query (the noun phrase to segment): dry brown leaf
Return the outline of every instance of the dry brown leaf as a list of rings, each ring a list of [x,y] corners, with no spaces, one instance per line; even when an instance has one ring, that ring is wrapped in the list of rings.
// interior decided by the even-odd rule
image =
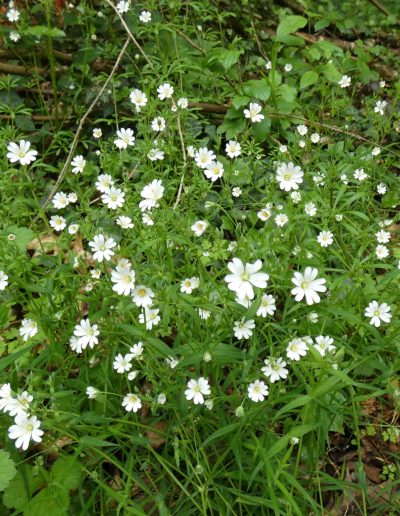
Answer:
[[[150,442],[150,444],[154,449],[158,449],[164,444],[166,439],[163,435],[167,427],[167,423],[164,421],[160,421],[156,423],[150,428],[153,428],[146,431],[146,435]],[[153,429],[157,431],[153,431]]]
[[[33,257],[40,256],[38,255],[44,254],[57,255],[58,251],[57,236],[53,234],[45,234],[28,242],[27,247],[28,250],[33,250],[34,252]]]

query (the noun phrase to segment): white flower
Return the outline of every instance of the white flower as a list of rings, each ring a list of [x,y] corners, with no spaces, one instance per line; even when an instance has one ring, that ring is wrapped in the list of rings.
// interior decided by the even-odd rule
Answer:
[[[199,278],[197,277],[190,277],[192,278],[187,278],[181,282],[180,291],[187,294],[192,294],[193,290],[198,288],[200,283]]]
[[[205,400],[204,399],[204,395],[210,395],[211,391],[208,380],[201,376],[198,380],[192,379],[187,383],[187,388],[185,391],[185,396],[188,401],[193,400],[194,404],[204,404]]]
[[[284,65],[284,70],[285,72],[289,72],[291,71],[293,67],[292,64],[288,63]]]
[[[310,202],[305,205],[304,210],[307,215],[311,217],[316,215],[317,211],[316,205],[312,202]]]
[[[277,170],[276,178],[279,183],[280,189],[284,190],[287,192],[291,190],[296,190],[299,188],[299,184],[303,182],[303,177],[304,173],[299,166],[296,166],[291,162],[287,164],[285,163],[280,164]]]
[[[266,377],[273,383],[282,379],[286,379],[288,375],[288,369],[285,368],[286,364],[282,357],[278,357],[280,358],[276,359],[271,358],[264,361],[265,366],[260,369]]]
[[[244,110],[243,112],[246,118],[250,118],[251,122],[256,123],[256,122],[260,122],[264,119],[264,115],[261,114],[262,106],[257,103],[250,103],[249,108]]]
[[[4,411],[8,411],[9,415],[13,417],[19,414],[27,413],[29,409],[29,406],[33,399],[34,398],[25,391],[19,395],[15,398],[11,397],[8,404],[4,409]]]
[[[255,323],[253,319],[246,321],[243,319],[240,321],[235,321],[234,324],[234,334],[236,338],[241,339],[248,339],[252,336],[253,332],[252,330],[255,328]]]
[[[341,88],[346,88],[350,86],[351,84],[351,79],[349,76],[345,75],[343,75],[339,81],[338,84]]]
[[[211,316],[211,312],[210,311],[199,308],[198,307],[198,312],[199,316],[202,320],[206,320]]]
[[[93,137],[97,139],[101,138],[102,134],[102,130],[99,128],[94,128],[93,131]]]
[[[117,188],[113,186],[108,189],[101,197],[103,203],[107,205],[108,208],[114,210],[123,206],[125,202],[125,194],[122,190]]]
[[[248,397],[254,402],[264,401],[265,397],[267,397],[269,392],[267,386],[263,381],[257,380],[255,382],[251,383],[248,387]]]
[[[320,140],[320,135],[317,133],[313,133],[310,138],[311,142],[315,144],[319,142]]]
[[[142,355],[144,350],[143,343],[140,341],[130,347],[130,352],[132,356],[132,358],[136,359],[140,359]]]
[[[154,225],[154,221],[150,214],[148,213],[143,213],[142,218],[142,223],[150,226]]]
[[[120,14],[124,14],[124,13],[128,12],[130,5],[130,1],[128,1],[122,0],[118,2],[116,6],[117,9]]]
[[[157,117],[153,119],[151,123],[151,127],[153,130],[154,131],[160,132],[164,130],[166,126],[166,122],[164,118],[162,117]]]
[[[164,159],[164,152],[161,150],[157,148],[153,148],[148,152],[147,156],[151,161],[162,160]]]
[[[299,140],[298,144],[300,148],[305,148],[306,146],[306,142],[303,140]]]
[[[0,270],[0,291],[5,290],[8,284],[8,275],[3,272],[5,271]]]
[[[115,358],[113,363],[113,367],[117,372],[118,373],[122,374],[129,371],[132,367],[131,361],[133,357],[131,354],[126,354],[124,357],[122,354],[118,354]]]
[[[82,353],[82,347],[80,342],[80,338],[79,338],[74,335],[72,335],[69,341],[69,343],[71,350],[79,354]]]
[[[77,202],[78,201],[78,197],[76,193],[74,192],[72,192],[68,194],[68,201],[73,204]]]
[[[159,323],[161,319],[159,315],[159,309],[150,309],[146,307],[143,312],[139,315],[139,322],[142,324],[146,323],[146,328],[147,330],[151,330],[153,326],[155,326]]]
[[[287,146],[282,144],[279,147],[279,151],[282,153],[286,153],[287,151]]]
[[[317,239],[318,243],[322,246],[320,247],[327,247],[333,243],[333,233],[329,231],[322,231],[318,234]]]
[[[110,188],[114,183],[114,182],[111,176],[107,174],[102,174],[98,176],[97,181],[95,184],[97,190],[98,190],[102,193],[104,193],[110,189]]]
[[[308,133],[308,127],[303,124],[299,125],[298,125],[296,129],[299,134],[299,135],[304,136]]]
[[[77,224],[72,224],[68,226],[68,233],[72,235],[77,233],[77,232],[79,229],[79,225]]]
[[[216,155],[210,150],[204,147],[195,152],[194,156],[196,164],[201,168],[204,169],[208,167],[213,161],[216,157]]]
[[[269,204],[267,204],[265,208],[261,209],[257,214],[258,218],[261,220],[265,222],[266,221],[271,217],[271,205]]]
[[[294,203],[294,204],[298,204],[301,200],[302,198],[301,193],[297,191],[292,191],[290,195],[291,198]]]
[[[179,360],[171,356],[170,356],[165,359],[166,361],[166,362],[171,369],[173,369],[179,364]]]
[[[307,315],[307,319],[313,324],[317,323],[319,318],[319,317],[318,313],[314,312],[311,312]]]
[[[142,407],[142,403],[140,399],[137,395],[130,393],[128,393],[124,398],[122,404],[123,408],[124,406],[127,412],[131,411],[136,413]]]
[[[8,429],[8,437],[13,440],[15,440],[16,449],[21,447],[24,451],[28,449],[30,441],[41,442],[43,433],[44,433],[40,428],[41,423],[36,416],[32,416],[22,413],[15,416],[15,424]]]
[[[387,191],[387,186],[383,183],[379,183],[377,186],[377,191],[380,195],[384,195]]]
[[[86,160],[84,159],[82,155],[79,155],[74,157],[71,163],[72,168],[72,172],[75,174],[82,173],[86,164]]]
[[[10,8],[7,12],[6,14],[7,18],[10,22],[16,22],[18,21],[20,16],[20,12],[16,9],[14,8]]]
[[[136,306],[141,307],[148,307],[153,303],[154,292],[149,288],[143,285],[139,285],[133,289],[132,294],[132,300]]]
[[[186,109],[188,106],[188,99],[184,97],[182,97],[178,99],[177,103],[178,107],[182,109]]]
[[[276,301],[274,297],[272,295],[264,294],[261,299],[261,303],[260,306],[257,311],[255,315],[265,317],[268,315],[273,315],[276,309]]]
[[[228,288],[236,293],[239,298],[243,299],[247,296],[250,300],[254,298],[254,293],[252,285],[259,288],[266,288],[269,275],[263,272],[259,272],[263,265],[261,260],[257,260],[253,264],[249,263],[244,264],[239,258],[233,258],[228,264],[228,268],[232,274],[226,275],[224,279],[228,284]]]
[[[371,152],[371,155],[374,156],[378,156],[381,152],[381,148],[379,147],[374,147]]]
[[[88,386],[86,390],[86,394],[89,399],[96,399],[100,391],[94,387],[92,386]]]
[[[129,229],[134,227],[134,225],[130,217],[121,215],[122,216],[117,217],[116,221],[117,225],[124,229]]]
[[[309,305],[320,302],[320,297],[318,292],[324,292],[328,289],[325,285],[326,281],[324,278],[317,278],[318,274],[318,269],[309,267],[306,267],[304,274],[299,272],[295,272],[292,281],[296,286],[290,291],[295,297],[295,301],[301,301],[305,296],[307,305]]]
[[[299,361],[301,357],[306,355],[308,348],[306,343],[303,339],[297,338],[295,338],[289,342],[287,347],[286,352],[288,358],[295,361]]]
[[[73,332],[74,336],[78,338],[78,346],[85,350],[88,345],[91,348],[98,344],[98,338],[97,338],[100,333],[98,329],[98,325],[96,324],[91,325],[89,318],[83,318],[75,327]]]
[[[390,313],[391,307],[386,303],[379,304],[378,302],[374,300],[366,307],[365,312],[365,316],[371,318],[370,324],[376,326],[374,327],[378,327],[381,325],[381,321],[385,323],[389,323],[393,314]]]
[[[123,129],[117,130],[117,136],[119,137],[114,140],[114,144],[120,149],[125,149],[129,146],[130,146],[134,145],[135,139],[134,133],[132,129],[128,128],[127,129]]]
[[[66,207],[69,203],[68,195],[63,192],[59,192],[54,195],[54,196],[52,200],[52,203],[55,209],[62,209]]]
[[[89,246],[94,253],[93,259],[101,263],[104,260],[110,260],[114,253],[112,249],[116,246],[116,242],[111,238],[105,238],[103,234],[99,234],[94,236],[93,240],[89,242]]]
[[[53,216],[49,219],[50,226],[56,231],[62,231],[66,226],[66,221],[64,217],[57,215]]]
[[[384,112],[387,106],[387,102],[385,101],[377,101],[375,106],[374,108],[374,112],[377,113],[378,113],[383,116],[384,114]]]
[[[235,197],[240,197],[242,194],[243,193],[241,188],[239,187],[233,187],[232,190],[232,196]]]
[[[195,235],[199,237],[200,236],[206,231],[208,224],[207,222],[202,220],[198,220],[191,226],[191,230],[195,233]]]
[[[375,234],[376,240],[377,238],[378,243],[388,243],[390,240],[391,236],[390,232],[388,232],[384,230],[381,230],[376,233]]]
[[[16,42],[18,42],[21,37],[19,33],[15,31],[11,31],[9,35],[11,41]]]
[[[341,181],[345,184],[347,185],[348,183],[349,182],[346,174],[341,174],[340,177]]]
[[[147,23],[151,21],[151,12],[145,10],[141,12],[139,16],[139,20],[143,23]]]
[[[224,170],[222,163],[218,161],[212,161],[207,167],[204,171],[205,176],[213,182],[214,182],[219,178],[223,176]]]
[[[364,169],[356,169],[354,172],[354,178],[360,181],[361,182],[365,180],[368,176],[364,171]]]
[[[18,162],[22,165],[28,165],[32,162],[36,160],[37,152],[36,150],[29,150],[31,145],[29,141],[20,140],[19,144],[12,142],[7,145],[7,151],[8,149],[7,157],[12,164]]]
[[[282,227],[287,223],[289,219],[288,218],[286,214],[278,214],[275,218],[274,220],[277,226]]]
[[[167,98],[171,98],[174,92],[174,90],[173,86],[168,83],[165,83],[160,85],[157,89],[158,96],[160,100],[163,100]]]
[[[21,322],[21,326],[19,330],[20,335],[23,339],[25,342],[30,338],[34,336],[38,333],[38,326],[36,322],[30,319],[24,318]]]
[[[127,377],[129,381],[133,381],[137,376],[140,373],[137,371],[133,370],[128,373]]]
[[[1,385],[0,390],[0,410],[6,412],[8,412],[8,408],[9,404],[13,402],[13,399],[11,387],[9,383]]]
[[[150,210],[153,208],[158,206],[158,201],[163,197],[164,189],[162,185],[162,180],[153,180],[152,182],[144,187],[141,192],[141,196],[144,200],[139,203],[139,208],[143,211]]]
[[[337,348],[332,344],[334,342],[333,338],[332,338],[328,336],[324,336],[320,335],[315,338],[316,343],[314,345],[315,349],[317,349],[321,355],[322,356],[326,356],[324,355],[328,352],[333,351]]]
[[[142,107],[145,107],[148,101],[147,97],[145,93],[138,89],[135,89],[131,91],[130,96],[130,100],[135,106],[137,112],[140,112]]]
[[[264,66],[266,70],[270,70],[272,67],[272,62],[269,60],[267,60]]]
[[[112,289],[120,295],[129,295],[135,286],[135,273],[129,266],[124,268],[117,268],[111,272],[111,280],[113,284]]]
[[[238,157],[241,153],[241,148],[240,144],[236,141],[235,140],[231,140],[226,144],[225,151],[226,153],[229,158],[233,158]]]
[[[381,260],[389,256],[389,252],[388,248],[384,245],[377,245],[375,251],[375,253],[378,259]]]

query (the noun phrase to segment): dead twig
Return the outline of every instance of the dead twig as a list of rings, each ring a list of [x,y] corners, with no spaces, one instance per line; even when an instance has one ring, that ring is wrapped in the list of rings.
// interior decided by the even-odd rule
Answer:
[[[66,160],[58,178],[43,206],[44,210],[57,190],[64,178],[70,164],[78,142],[79,137],[86,120],[93,109],[106,89],[119,65],[119,64],[127,49],[131,38],[127,38],[108,77],[95,98],[81,119],[76,132],[69,152]]]

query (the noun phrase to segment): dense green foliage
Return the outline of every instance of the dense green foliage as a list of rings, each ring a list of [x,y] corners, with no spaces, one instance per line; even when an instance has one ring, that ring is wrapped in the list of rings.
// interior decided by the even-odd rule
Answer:
[[[399,246],[399,36],[400,7],[367,0],[239,1],[235,2],[166,0],[131,3],[106,0],[73,2],[40,0],[1,7],[0,94],[0,221],[0,446],[0,514],[109,515],[215,515],[396,514],[400,513],[397,409],[400,403]],[[279,370],[279,357],[287,363],[277,378],[261,368]],[[15,435],[24,427],[31,437],[20,443]],[[208,168],[201,165],[199,149],[207,149]],[[19,151],[21,139],[30,142],[30,150]],[[41,434],[31,434],[39,420]],[[312,289],[316,275],[322,288]]]

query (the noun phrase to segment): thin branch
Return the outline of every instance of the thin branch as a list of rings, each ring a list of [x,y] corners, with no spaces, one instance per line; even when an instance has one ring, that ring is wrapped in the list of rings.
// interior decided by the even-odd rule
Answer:
[[[129,37],[142,55],[151,68],[154,69],[153,65],[149,58],[133,35],[125,21],[120,13],[114,4],[109,0],[105,0],[108,5],[113,9],[119,18],[123,26]]]
[[[183,161],[183,171],[180,182],[176,199],[173,208],[175,211],[180,201],[180,199],[184,184],[185,173],[187,161],[187,157],[185,145],[183,135],[181,124],[180,115],[178,111],[177,118],[177,123],[181,146]]]
[[[192,40],[184,33],[178,29],[175,29],[178,34],[189,43],[192,47],[198,49],[204,56],[206,52],[198,45]]]
[[[78,142],[79,137],[84,125],[84,123],[106,89],[119,65],[121,60],[125,53],[129,44],[131,38],[127,38],[107,79],[91,104],[81,119],[76,132],[69,152],[66,160],[58,178],[43,206],[44,210],[48,204],[63,180],[70,164]]]

